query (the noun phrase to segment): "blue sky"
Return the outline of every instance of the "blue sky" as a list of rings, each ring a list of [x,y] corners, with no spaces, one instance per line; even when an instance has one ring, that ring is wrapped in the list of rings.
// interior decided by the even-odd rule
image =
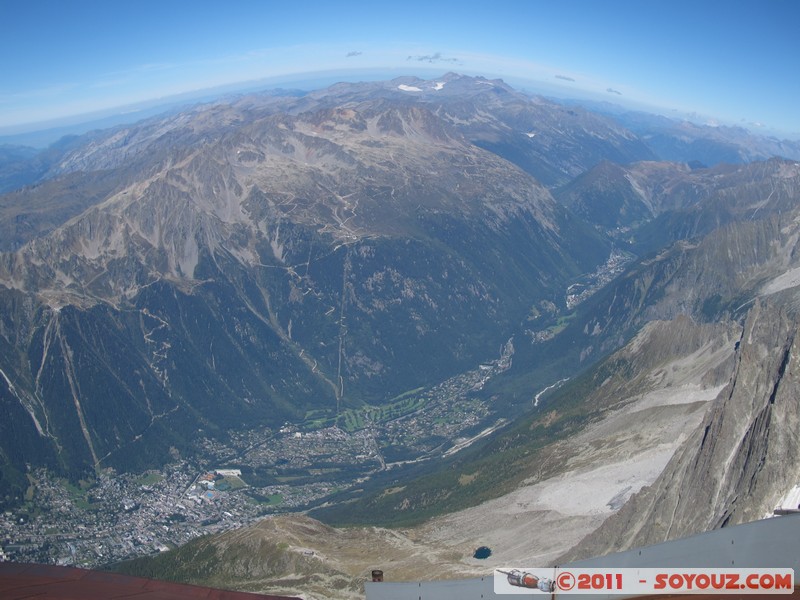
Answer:
[[[724,1],[718,0],[556,0],[401,2],[236,1],[0,0],[0,134],[38,128],[30,125],[235,82],[326,71],[354,80],[362,73],[391,69],[421,74],[423,68],[539,81],[544,86],[560,86],[565,96],[589,90],[611,101],[647,104],[680,114],[691,111],[730,123],[759,124],[795,137],[800,135],[800,34],[800,3],[793,0]]]

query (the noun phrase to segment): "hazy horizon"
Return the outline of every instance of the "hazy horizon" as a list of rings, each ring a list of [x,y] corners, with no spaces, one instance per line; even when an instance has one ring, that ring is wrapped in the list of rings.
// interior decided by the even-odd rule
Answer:
[[[216,87],[196,90],[168,97],[157,98],[127,105],[117,106],[88,113],[67,116],[47,121],[28,123],[0,128],[0,143],[13,143],[19,141],[25,145],[44,147],[63,136],[116,125],[132,123],[174,108],[179,108],[245,93],[267,92],[273,90],[295,90],[307,92],[324,88],[339,82],[355,82],[386,81],[399,77],[410,76],[434,80],[446,75],[446,71],[418,69],[388,69],[381,71],[366,71],[360,70],[299,73],[253,81],[244,81]],[[519,90],[563,100],[585,100],[604,101],[623,108],[661,114],[678,119],[692,118],[699,123],[707,120],[709,116],[691,115],[674,111],[671,116],[667,110],[660,107],[644,105],[624,99],[607,98],[598,93],[577,89],[570,89],[557,81],[549,82],[505,77],[504,82]],[[483,73],[472,73],[453,70],[448,72],[491,79],[499,76]]]
[[[557,91],[561,97],[593,95],[613,103],[660,109],[663,114],[695,114],[724,123],[796,137],[800,134],[800,115],[794,106],[800,83],[792,74],[800,43],[792,28],[800,6],[783,0],[768,2],[638,2],[618,0],[604,3],[575,0],[558,4],[541,2],[443,3],[433,6],[414,1],[404,3],[402,11],[354,1],[343,6],[317,2],[288,6],[246,0],[224,9],[212,2],[122,3],[81,2],[73,5],[36,0],[28,3],[5,3],[4,16],[8,31],[1,42],[4,79],[0,87],[0,136],[32,131],[144,104],[153,105],[252,82],[339,73],[345,78],[360,72],[458,72],[529,82]]]

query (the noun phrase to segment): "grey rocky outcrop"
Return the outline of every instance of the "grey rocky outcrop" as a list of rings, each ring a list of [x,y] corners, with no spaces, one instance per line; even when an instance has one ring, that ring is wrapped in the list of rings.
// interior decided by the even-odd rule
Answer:
[[[800,352],[797,320],[779,305],[759,299],[747,315],[729,383],[712,403],[704,420],[676,453],[656,482],[634,496],[614,515],[561,558],[559,562],[595,556],[678,538],[717,528],[755,520],[769,514],[782,496],[800,480]]]

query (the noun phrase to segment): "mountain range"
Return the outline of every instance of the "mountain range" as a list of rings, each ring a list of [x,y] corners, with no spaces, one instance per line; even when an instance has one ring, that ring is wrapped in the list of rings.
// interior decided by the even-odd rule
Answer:
[[[313,409],[336,416],[343,407],[378,404],[419,386],[434,384],[494,356],[535,304],[561,294],[571,277],[594,270],[610,254],[611,243],[563,208],[528,171],[481,145],[513,150],[503,136],[524,143],[535,125],[548,137],[541,111],[558,114],[559,127],[575,130],[572,138],[546,142],[552,172],[560,154],[572,156],[572,171],[587,167],[600,147],[631,158],[646,150],[633,138],[606,120],[531,101],[501,83],[453,77],[417,97],[415,81],[339,86],[309,96],[245,96],[71,141],[41,182],[6,195],[1,203],[10,240],[0,260],[2,286],[4,403],[10,418],[3,436],[6,465],[47,464],[73,473],[105,467],[140,468],[166,458],[169,447],[184,448],[199,429],[213,436],[246,424],[276,425],[301,419]],[[574,155],[575,139],[598,139],[586,155]],[[517,154],[519,165],[532,165],[531,155]]]
[[[800,266],[800,166],[795,146],[740,131],[675,123],[529,96],[498,81],[448,74],[438,79],[342,84],[307,94],[273,92],[232,97],[63,141],[40,154],[10,148],[0,163],[0,326],[0,456],[4,507],[19,504],[27,487],[25,470],[44,466],[75,480],[107,468],[142,472],[180,455],[197,457],[196,439],[225,440],[235,431],[304,423],[312,417],[337,425],[346,410],[388,405],[411,390],[425,389],[507,354],[507,369],[472,391],[510,424],[456,453],[448,440],[440,461],[384,473],[313,511],[312,516],[334,524],[413,525],[439,549],[426,564],[459,572],[477,567],[462,561],[465,523],[488,523],[487,510],[507,511],[539,524],[567,522],[570,533],[538,556],[553,560],[594,555],[762,517],[798,479],[794,352]],[[561,514],[546,494],[566,487],[565,473],[599,486],[597,476],[624,462],[630,468],[589,507]],[[221,556],[241,539],[253,545],[253,531],[188,547],[165,572],[196,561],[186,553]],[[497,523],[476,533],[511,548],[511,530]],[[359,570],[340,565],[328,574],[350,590]],[[517,546],[501,559],[536,558]],[[635,428],[638,413],[660,426]],[[279,547],[283,566],[300,564]],[[298,537],[297,553],[313,542]]]

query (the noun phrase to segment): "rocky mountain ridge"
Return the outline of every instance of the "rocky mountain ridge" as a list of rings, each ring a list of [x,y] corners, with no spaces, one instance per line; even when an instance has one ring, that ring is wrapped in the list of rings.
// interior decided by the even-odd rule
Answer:
[[[735,164],[767,160],[773,157],[781,157],[792,160],[800,160],[800,145],[796,139],[787,139],[772,132],[765,131],[761,125],[754,123],[743,125],[724,125],[710,118],[702,119],[697,115],[676,118],[628,110],[610,103],[581,102],[576,100],[574,103],[612,118],[631,131],[637,134],[660,159],[709,167],[722,163]]]
[[[779,501],[800,480],[800,466],[797,459],[796,344],[797,318],[789,316],[782,307],[759,300],[749,312],[737,348],[734,366],[728,382],[711,404],[704,419],[677,451],[653,485],[641,490],[620,511],[558,560],[583,558],[660,542],[730,525],[756,520],[770,514]]]
[[[493,410],[516,410],[508,428],[443,461],[446,477],[434,472],[380,489],[358,489],[343,510],[376,505],[392,516],[465,509],[418,531],[448,548],[436,558],[461,573],[464,548],[491,534],[503,559],[523,555],[504,519],[566,525],[570,544],[608,518],[603,543],[584,542],[591,553],[751,518],[790,481],[774,467],[793,448],[791,403],[798,276],[800,165],[784,159],[708,169],[658,162],[634,134],[606,119],[520,94],[498,81],[448,76],[427,82],[412,78],[362,85],[343,84],[298,98],[252,95],[74,141],[52,168],[53,178],[0,199],[0,208],[15,216],[15,240],[0,257],[0,403],[9,418],[0,424],[3,485],[21,495],[26,465],[43,465],[76,478],[98,468],[142,469],[191,450],[196,438],[220,439],[241,427],[277,427],[321,414],[335,423],[341,409],[381,404],[496,358],[498,348],[513,348],[501,377],[472,391],[491,399]],[[575,291],[612,256],[626,255],[620,274],[580,297]],[[575,490],[602,489],[588,506],[577,506]],[[25,215],[43,214],[55,203],[63,210],[44,222]],[[336,568],[331,578],[351,593],[351,580]],[[541,556],[555,557],[567,547],[550,544]],[[491,531],[465,528],[466,523],[493,523]],[[689,514],[693,505],[708,506],[700,518]],[[726,473],[719,481],[708,475],[718,467]],[[675,508],[674,518],[659,511],[661,505]],[[203,555],[224,555],[207,545]]]
[[[311,409],[336,417],[342,407],[383,402],[418,386],[434,384],[495,356],[533,303],[564,288],[570,277],[596,267],[610,251],[610,244],[558,205],[546,189],[517,165],[471,142],[461,129],[423,102],[412,102],[394,81],[382,97],[337,90],[307,98],[246,97],[91,137],[71,147],[56,168],[61,177],[7,198],[7,202],[45,207],[59,194],[73,198],[74,206],[49,233],[31,228],[22,247],[0,255],[4,387],[0,393],[14,424],[7,432],[8,454],[19,469],[26,455],[61,469],[143,466],[172,447],[183,449],[198,430],[213,436],[244,423],[300,422]],[[476,88],[472,119],[480,123],[501,101],[480,81],[462,78],[448,82]],[[72,191],[59,190],[58,182],[69,182]]]

